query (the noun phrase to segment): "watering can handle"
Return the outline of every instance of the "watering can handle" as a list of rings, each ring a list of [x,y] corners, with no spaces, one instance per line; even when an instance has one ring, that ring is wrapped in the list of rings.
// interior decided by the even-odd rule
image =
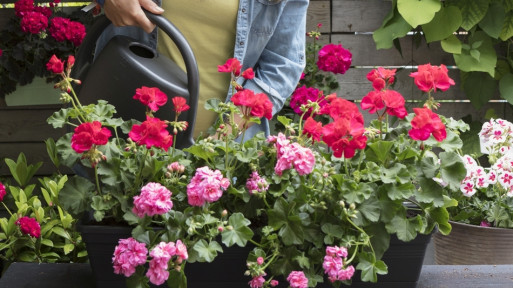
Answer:
[[[168,20],[163,16],[155,14],[143,9],[147,17],[171,38],[176,45],[180,52],[186,67],[187,81],[189,96],[189,107],[197,107],[199,95],[199,74],[195,57],[191,48],[187,41],[180,31]],[[93,61],[92,56],[98,39],[102,33],[112,22],[107,17],[102,16],[91,28],[88,32],[76,55],[76,60],[73,72],[72,77],[78,79],[84,79]],[[191,109],[195,113],[196,109]],[[80,89],[79,85],[76,90]],[[188,123],[191,125],[194,123]]]

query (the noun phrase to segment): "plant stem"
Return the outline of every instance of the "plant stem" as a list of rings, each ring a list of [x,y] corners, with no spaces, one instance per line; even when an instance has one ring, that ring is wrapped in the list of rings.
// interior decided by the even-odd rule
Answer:
[[[101,195],[101,191],[99,178],[97,166],[96,165],[94,166],[95,180],[96,184],[98,193],[98,195]]]

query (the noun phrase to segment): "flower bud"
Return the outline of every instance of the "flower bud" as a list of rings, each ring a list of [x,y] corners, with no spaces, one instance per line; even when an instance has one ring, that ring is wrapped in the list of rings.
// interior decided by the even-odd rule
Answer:
[[[258,257],[257,259],[257,263],[258,265],[262,265],[264,262],[264,261],[263,257]]]
[[[218,232],[222,233],[224,230],[225,229],[221,226],[220,226],[217,228]]]
[[[229,212],[225,209],[224,209],[221,214],[222,217],[226,217],[228,213]]]
[[[350,210],[355,210],[356,208],[355,204],[353,203],[351,203],[349,207]]]

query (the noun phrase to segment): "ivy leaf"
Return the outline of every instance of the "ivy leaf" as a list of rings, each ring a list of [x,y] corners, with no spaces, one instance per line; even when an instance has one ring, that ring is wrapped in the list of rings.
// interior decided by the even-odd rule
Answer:
[[[502,4],[497,2],[490,5],[487,12],[485,16],[479,23],[479,27],[489,35],[493,38],[497,39],[500,35],[504,24],[505,14],[506,14],[504,8]]]
[[[433,19],[429,22],[423,25],[422,24],[422,29],[425,34],[426,40],[428,43],[445,39],[450,36],[456,31],[458,30],[462,22],[462,16],[460,10],[455,6],[447,6],[436,13]]]
[[[463,88],[468,98],[476,109],[480,109],[484,105],[492,98],[496,91],[497,87],[497,81],[487,73],[481,72],[469,72],[463,84]]]
[[[247,219],[246,219],[242,213],[233,213],[229,218],[229,225],[234,229],[225,229],[222,233],[222,241],[225,245],[229,247],[235,244],[241,247],[245,246],[248,240],[252,239],[254,233],[248,226],[252,223]]]
[[[391,13],[393,13],[389,21],[384,21],[381,27],[374,31],[373,36],[374,41],[377,49],[391,49],[394,45],[394,40],[406,36],[408,32],[410,32],[412,28],[410,24],[394,9]]]
[[[210,243],[207,243],[207,241],[203,239],[201,239],[193,246],[193,250],[195,250],[198,254],[198,259],[200,262],[203,260],[210,263],[214,260],[218,253],[219,252],[223,252],[222,248],[219,244],[219,243],[215,241],[211,241]]]
[[[476,42],[482,41],[482,45],[475,49],[472,49],[469,51],[463,49],[461,54],[454,54],[454,58],[457,65],[460,70],[466,72],[473,71],[477,71],[486,72],[493,77],[495,72],[495,68],[497,60],[496,52],[493,46],[492,39],[485,32],[481,31],[477,31],[469,37],[469,44],[471,45]],[[470,51],[476,50],[480,53],[479,59],[475,59],[475,57],[471,55]]]
[[[416,1],[406,0],[397,0],[397,7],[399,12],[409,25],[410,25],[414,28],[420,25],[425,24],[432,21],[435,16],[435,13],[441,9],[441,2],[438,0],[420,0]]]
[[[460,54],[462,49],[462,45],[460,40],[454,35],[451,35],[445,39],[441,41],[441,46],[444,51],[448,53],[455,54]]]
[[[509,73],[503,76],[499,82],[499,88],[500,94],[502,98],[508,101],[508,103],[513,104],[513,74]]]
[[[474,0],[470,1],[466,0],[450,0],[452,1],[447,1],[448,5],[455,5],[460,9],[462,17],[462,22],[461,27],[468,31],[470,30],[482,20],[485,16],[489,7],[490,0]]]
[[[513,11],[509,11],[506,15],[504,20],[504,24],[501,31],[499,38],[503,41],[506,41],[513,36]]]

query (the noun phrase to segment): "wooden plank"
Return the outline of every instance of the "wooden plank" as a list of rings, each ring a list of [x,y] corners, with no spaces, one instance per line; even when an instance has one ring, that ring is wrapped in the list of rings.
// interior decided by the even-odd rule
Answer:
[[[321,28],[318,30],[322,33],[328,33],[331,31],[330,10],[330,1],[326,1],[311,1],[308,9],[306,29],[307,32],[316,30],[316,27],[318,23],[322,24]]]
[[[333,2],[332,17],[332,32],[371,32],[380,27],[386,15],[392,6],[392,1],[361,0],[338,0]]]
[[[39,142],[48,138],[58,138],[65,133],[65,129],[55,129],[46,122],[47,118],[59,109],[59,107],[45,108],[32,107],[31,109],[24,109],[13,107],[10,109],[4,107],[0,108],[0,121],[2,129],[0,129],[0,142],[6,143],[27,142]]]
[[[400,40],[403,56],[394,48],[377,50],[371,34],[355,34],[357,35],[346,34],[342,35],[338,34],[335,35],[331,34],[331,43],[340,44],[345,48],[350,50],[353,55],[353,65],[360,66],[399,66],[416,65],[430,63],[433,65],[445,64],[446,65],[453,65],[454,61],[452,54],[447,53],[442,50],[439,43],[431,43],[428,48],[424,41],[417,47],[411,36],[406,36]]]
[[[0,30],[3,30],[5,26],[8,22],[10,18],[14,16],[14,10],[12,9],[0,9]]]

